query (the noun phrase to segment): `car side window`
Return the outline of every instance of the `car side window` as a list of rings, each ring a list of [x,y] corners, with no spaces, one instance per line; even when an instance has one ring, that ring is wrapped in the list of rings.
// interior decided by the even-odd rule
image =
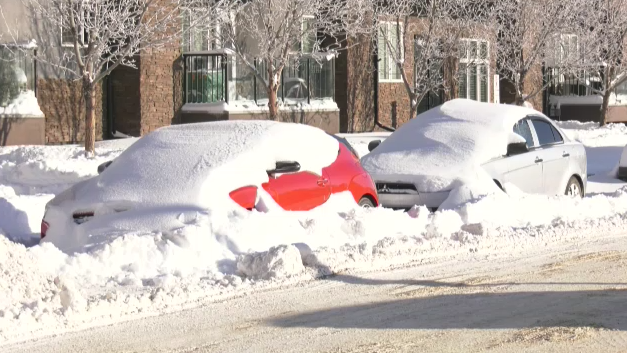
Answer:
[[[526,140],[526,144],[528,148],[533,146],[534,142],[533,141],[533,137],[529,126],[526,119],[525,119],[518,121],[514,127],[513,131],[524,138]]]
[[[553,132],[553,128],[550,123],[542,120],[536,119],[532,119],[532,123],[536,132],[540,146],[551,144],[557,142],[554,136]]]
[[[557,129],[553,126],[551,126],[552,131],[554,136],[555,142],[561,143],[562,141],[563,143],[563,138]]]

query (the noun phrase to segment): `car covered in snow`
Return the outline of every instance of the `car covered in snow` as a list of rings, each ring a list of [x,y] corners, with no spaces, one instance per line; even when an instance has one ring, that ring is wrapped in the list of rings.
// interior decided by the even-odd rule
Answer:
[[[359,159],[346,140],[309,125],[268,121],[227,121],[177,125],[161,128],[139,139],[115,159],[100,166],[98,175],[76,184],[47,203],[41,231],[43,242],[77,241],[81,238],[112,230],[170,230],[183,226],[190,212],[220,212],[243,209],[301,211],[310,210],[324,204],[334,194],[349,193],[357,204],[363,207],[378,207],[378,198],[373,181],[361,166]]]
[[[362,157],[362,164],[375,181],[382,207],[404,209],[422,205],[432,209],[455,207],[470,200],[501,190],[514,187],[525,193],[584,197],[587,181],[587,159],[584,145],[569,139],[551,119],[533,109],[511,105],[483,103],[465,99],[455,99],[419,115],[402,126],[383,141],[373,141],[369,146],[370,153]]]

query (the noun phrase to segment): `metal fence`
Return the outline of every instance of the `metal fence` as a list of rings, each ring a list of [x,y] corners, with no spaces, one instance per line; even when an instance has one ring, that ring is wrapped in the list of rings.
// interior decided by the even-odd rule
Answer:
[[[184,103],[209,103],[221,101],[227,102],[231,99],[253,101],[261,105],[267,103],[268,97],[267,90],[264,83],[254,74],[254,70],[238,57],[221,54],[195,53],[185,53],[184,58]],[[287,102],[305,102],[310,103],[312,99],[334,99],[335,61],[329,60],[319,61],[309,57],[291,58],[281,73],[278,91],[278,99]],[[267,83],[268,80],[268,62],[256,59],[251,63]],[[235,64],[235,70],[231,69]]]
[[[228,101],[227,74],[227,56],[223,54],[183,53],[184,70],[183,83],[184,103],[207,103],[223,101]]]
[[[36,61],[34,57],[37,52],[33,49],[23,49],[0,44],[0,106],[4,106],[14,99],[22,92],[26,90],[30,90],[36,92],[36,84],[37,74]]]
[[[602,76],[603,70],[597,67],[591,67],[575,71],[571,70],[566,70],[556,67],[542,67],[543,82],[543,86],[546,87],[543,93],[543,112],[547,115],[552,115],[551,102],[550,100],[551,96],[587,96],[596,94],[594,90],[600,90],[602,87]]]

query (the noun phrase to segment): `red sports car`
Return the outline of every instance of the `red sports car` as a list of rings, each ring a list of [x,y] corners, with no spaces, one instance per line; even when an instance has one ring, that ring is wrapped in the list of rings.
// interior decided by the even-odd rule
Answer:
[[[162,231],[180,228],[190,212],[217,212],[242,207],[246,209],[270,210],[276,206],[288,211],[307,211],[322,205],[334,194],[349,192],[357,204],[363,207],[375,207],[379,204],[375,184],[363,168],[356,153],[345,139],[327,133],[315,127],[300,124],[265,121],[226,121],[205,123],[177,125],[161,128],[137,140],[115,160],[105,163],[98,168],[98,175],[77,184],[57,196],[46,205],[46,212],[42,221],[41,237],[44,241],[59,242],[76,241],[80,238],[113,231]]]

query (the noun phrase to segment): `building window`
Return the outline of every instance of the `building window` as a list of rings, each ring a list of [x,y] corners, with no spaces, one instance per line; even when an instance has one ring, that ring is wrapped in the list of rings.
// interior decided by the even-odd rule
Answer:
[[[301,27],[301,32],[303,36],[302,40],[298,43],[300,51],[306,54],[311,54],[314,50],[317,39],[317,31],[313,29],[315,25],[315,18],[312,16],[303,16]]]
[[[403,48],[402,42],[403,38],[402,33],[402,23],[392,22],[382,22],[379,24],[378,39],[378,56],[379,62],[378,64],[379,80],[391,82],[402,80],[400,68],[398,66],[396,62],[403,58],[402,48]]]
[[[72,11],[77,17],[75,20],[75,24],[76,28],[72,27],[70,13],[70,11],[63,13],[61,32],[61,45],[65,47],[73,47],[75,42],[74,29],[78,32],[79,45],[84,46],[88,43],[89,30],[85,27],[86,21],[90,16],[85,9],[79,7]],[[91,15],[92,19],[96,15]]]
[[[462,42],[463,53],[466,53],[460,58],[459,69],[459,90],[458,94],[460,98],[465,98],[485,102],[489,102],[489,96],[490,82],[489,75],[490,71],[489,54],[489,42],[484,40],[468,39],[464,39]]]
[[[580,56],[580,50],[578,36],[573,34],[557,34],[549,42],[547,46],[548,52],[546,53],[545,64],[550,67],[559,67],[569,63],[577,63],[579,60],[584,61]]]
[[[203,11],[195,11],[192,9],[186,11],[183,17],[183,31],[184,35],[183,42],[183,52],[189,52],[204,51],[220,49],[221,47],[219,38],[220,30],[220,26],[216,24],[215,25],[198,23],[202,20],[198,16]],[[192,29],[190,29],[192,24],[194,25]]]

